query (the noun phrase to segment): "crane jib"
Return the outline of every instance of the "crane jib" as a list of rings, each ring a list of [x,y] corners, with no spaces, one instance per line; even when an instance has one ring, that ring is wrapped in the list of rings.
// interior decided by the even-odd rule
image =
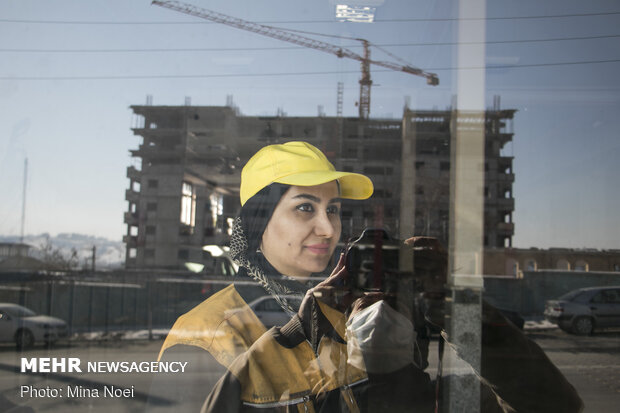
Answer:
[[[434,86],[440,84],[437,75],[409,65],[404,66],[391,62],[377,61],[370,59],[370,42],[364,39],[355,39],[361,42],[364,49],[364,55],[362,56],[348,49],[344,48],[274,27],[248,21],[213,11],[197,7],[193,5],[176,1],[153,0],[152,4],[181,12],[187,14],[240,29],[249,31],[269,37],[332,54],[340,58],[349,58],[361,62],[362,74],[360,82],[359,116],[363,119],[367,119],[370,111],[370,87],[372,83],[370,75],[370,64],[426,78],[428,84]]]

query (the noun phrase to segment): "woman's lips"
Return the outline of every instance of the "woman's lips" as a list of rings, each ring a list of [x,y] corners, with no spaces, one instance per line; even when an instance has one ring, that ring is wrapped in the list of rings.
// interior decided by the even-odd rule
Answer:
[[[310,245],[306,246],[307,249],[312,252],[316,254],[325,254],[329,253],[329,244],[312,244],[314,245]]]

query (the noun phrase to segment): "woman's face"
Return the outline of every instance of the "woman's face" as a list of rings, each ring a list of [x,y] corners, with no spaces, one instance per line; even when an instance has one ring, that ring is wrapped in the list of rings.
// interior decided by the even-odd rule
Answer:
[[[301,186],[292,186],[282,197],[276,207],[262,237],[261,250],[265,257],[280,273],[291,276],[305,278],[314,273],[324,271],[334,251],[341,234],[340,209],[341,205],[338,186],[335,180],[321,185],[307,187]]]

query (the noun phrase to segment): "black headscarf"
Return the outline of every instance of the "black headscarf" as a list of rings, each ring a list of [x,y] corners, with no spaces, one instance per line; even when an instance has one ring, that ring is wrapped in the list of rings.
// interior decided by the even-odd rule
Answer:
[[[274,268],[269,264],[260,251],[260,246],[263,234],[277,205],[282,197],[289,189],[290,185],[276,183],[272,183],[247,200],[241,209],[240,216],[243,231],[246,237],[248,246],[246,253],[247,258],[253,263],[261,266],[267,274],[273,274]]]

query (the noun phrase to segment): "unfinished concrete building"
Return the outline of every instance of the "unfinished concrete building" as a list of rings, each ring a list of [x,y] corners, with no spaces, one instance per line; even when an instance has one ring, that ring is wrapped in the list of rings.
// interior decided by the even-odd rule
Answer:
[[[290,118],[282,116],[264,117],[241,116],[234,107],[151,106],[132,106],[135,115],[133,132],[143,138],[139,148],[130,152],[137,162],[126,170],[131,185],[125,194],[129,209],[125,214],[127,232],[124,238],[127,247],[126,266],[130,268],[183,268],[187,262],[200,263],[211,256],[201,248],[205,245],[223,245],[227,243],[233,220],[240,207],[239,190],[241,168],[253,153],[266,144],[296,140],[305,140],[317,146],[332,158],[340,152],[333,137],[340,133],[342,121],[336,118]]]
[[[451,111],[412,111],[406,110],[403,118],[402,145],[401,216],[401,237],[409,232],[438,238],[444,245],[448,244],[449,229],[450,187],[450,172],[451,166],[450,147],[454,126],[455,114]],[[515,110],[502,110],[496,108],[485,111],[484,216],[484,247],[511,247],[514,233],[514,225],[512,218],[515,204],[511,189],[515,178],[512,168],[513,157],[506,151],[507,145],[513,138],[513,119]],[[408,205],[416,205],[413,210]]]
[[[443,144],[450,141],[450,111],[432,111],[414,115],[407,111],[403,120],[329,117],[288,117],[281,113],[277,117],[243,116],[232,106],[217,107],[161,106],[142,105],[131,107],[134,112],[133,132],[142,138],[140,146],[131,152],[136,164],[126,169],[130,184],[126,192],[128,211],[124,214],[128,232],[124,238],[127,247],[126,266],[130,268],[158,268],[179,269],[189,262],[201,263],[212,256],[201,248],[210,244],[223,245],[227,243],[232,221],[240,209],[238,194],[241,168],[253,153],[266,144],[303,140],[320,148],[339,169],[368,175],[375,183],[375,193],[369,201],[345,201],[342,209],[343,239],[359,233],[366,227],[384,227],[394,236],[401,236],[401,173],[405,174],[405,181],[429,195],[425,197],[419,196],[405,214],[415,214],[416,220],[412,233],[432,235],[447,243],[447,213],[449,202],[443,191],[449,184],[444,177],[450,149]],[[501,190],[511,191],[514,175],[507,171],[512,161],[498,153],[512,135],[489,128],[487,132],[487,178],[490,193],[494,196]],[[513,213],[514,201],[500,201],[496,196],[484,206],[490,223]],[[512,222],[507,226],[490,225],[486,228],[488,245],[496,246],[512,236]],[[401,153],[414,135],[416,140],[415,148],[416,158],[401,171]],[[512,117],[513,111],[490,114],[499,129],[504,120]],[[407,179],[412,168],[429,170],[428,179],[419,174],[416,183]]]

